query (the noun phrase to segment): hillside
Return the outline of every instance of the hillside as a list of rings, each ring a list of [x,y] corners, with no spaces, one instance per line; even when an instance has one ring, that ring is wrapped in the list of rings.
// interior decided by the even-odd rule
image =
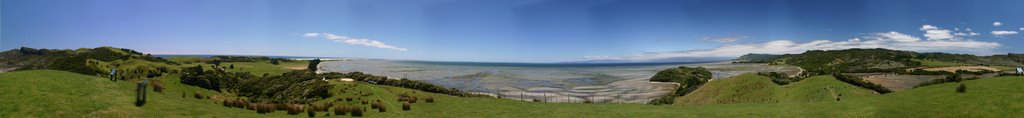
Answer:
[[[984,56],[979,56],[963,54],[935,53],[922,53],[907,51],[893,50],[877,48],[878,49],[856,49],[834,50],[813,50],[798,54],[775,55],[759,54],[749,54],[733,60],[739,62],[748,62],[780,64],[786,64],[798,66],[806,70],[812,74],[818,75],[837,72],[870,72],[891,71],[919,67],[969,66],[967,65],[989,66],[1003,68],[1024,66],[1024,57],[1019,54],[1015,54]]]
[[[131,72],[131,74],[126,74],[136,78],[151,73],[157,73],[153,71],[169,72],[169,66],[178,65],[177,63],[158,57],[128,49],[109,47],[85,48],[74,50],[37,49],[23,47],[21,48],[0,52],[0,67],[7,68],[17,68],[20,70],[43,69],[48,69],[69,71],[89,75],[108,74],[111,68],[116,68],[123,72]],[[120,67],[125,62],[130,63],[134,62],[145,63],[153,62],[149,64],[139,64],[145,66]],[[161,67],[165,68],[161,70],[156,69]],[[134,64],[124,64],[127,65],[136,65]]]
[[[709,82],[700,88],[685,96],[677,98],[676,104],[680,104],[684,105],[691,104],[722,104],[745,103],[783,103],[806,102],[836,101],[836,98],[841,98],[873,96],[879,95],[873,91],[848,84],[837,80],[830,76],[816,76],[805,79],[801,81],[783,86],[771,82],[770,78],[753,74],[744,74],[730,78],[717,80]]]
[[[420,95],[437,97],[436,103],[415,103],[411,111],[402,111],[394,109],[385,113],[368,112],[367,117],[534,117],[538,116],[553,117],[943,117],[1007,117],[1024,115],[1024,96],[1013,91],[1024,89],[1024,77],[998,77],[994,78],[965,81],[968,88],[966,93],[954,93],[956,83],[948,83],[918,88],[902,92],[878,96],[868,96],[846,99],[839,101],[772,103],[755,103],[657,106],[637,104],[585,104],[563,103],[539,103],[490,98],[467,98],[420,92]],[[5,73],[0,73],[0,97],[13,99],[0,99],[0,117],[306,117],[302,115],[288,115],[282,111],[265,114],[259,114],[254,111],[221,106],[213,100],[200,100],[190,97],[182,98],[179,92],[201,91],[205,94],[213,94],[208,91],[189,86],[170,84],[164,94],[155,93],[151,95],[148,103],[140,108],[131,104],[133,99],[132,84],[123,82],[113,83],[102,78],[60,71],[44,70],[33,70]],[[388,101],[387,108],[400,108],[394,101],[397,94],[414,90],[385,86],[369,85],[358,83],[354,89],[373,93],[368,98],[378,98]],[[813,82],[814,78],[808,80],[814,83],[835,83],[833,82]],[[779,89],[797,89],[798,87],[784,87]],[[347,84],[332,82],[341,87]],[[715,80],[711,83],[727,82]],[[326,114],[318,112],[318,117]],[[811,84],[802,82],[793,84]],[[352,96],[342,94],[338,96]],[[772,83],[763,81],[759,83]]]

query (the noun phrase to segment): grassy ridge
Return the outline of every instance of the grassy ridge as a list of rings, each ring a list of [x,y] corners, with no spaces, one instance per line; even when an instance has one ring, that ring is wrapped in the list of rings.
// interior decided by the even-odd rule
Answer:
[[[706,104],[723,104],[746,103],[786,103],[807,102],[836,101],[836,98],[846,99],[847,98],[856,98],[868,96],[878,96],[875,92],[845,83],[841,82],[830,76],[814,76],[801,81],[783,86],[771,82],[770,78],[753,74],[743,74],[738,76],[709,82],[700,88],[686,96],[681,97],[677,99],[676,103],[683,105]]]

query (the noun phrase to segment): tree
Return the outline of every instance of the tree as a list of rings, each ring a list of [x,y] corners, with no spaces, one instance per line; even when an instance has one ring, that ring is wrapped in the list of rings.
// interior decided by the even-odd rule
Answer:
[[[230,64],[229,67],[229,69],[234,69],[234,68],[233,64]]]
[[[310,61],[308,66],[307,69],[313,72],[316,72],[317,70],[317,66],[321,61],[318,57],[317,59],[311,60]]]
[[[216,66],[220,66],[219,65],[221,62],[221,60],[217,59],[218,60],[214,60],[210,62],[212,64]]]
[[[270,63],[274,65],[278,65],[279,63],[279,59],[272,59],[271,58]]]

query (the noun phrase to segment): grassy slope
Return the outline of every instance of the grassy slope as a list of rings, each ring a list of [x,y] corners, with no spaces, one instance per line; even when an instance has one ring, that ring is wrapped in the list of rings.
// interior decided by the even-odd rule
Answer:
[[[134,84],[127,82],[111,82],[104,78],[61,71],[45,70],[35,70],[4,73],[0,75],[0,99],[0,105],[0,117],[21,117],[25,116],[48,117],[134,117],[145,116],[177,117],[184,116],[207,117],[254,117],[261,116],[250,111],[239,109],[227,109],[208,100],[200,100],[190,97],[182,98],[180,91],[193,91],[199,89],[185,90],[179,85],[169,85],[168,89],[162,94],[150,91],[148,102],[142,107],[134,107]],[[165,83],[178,83],[176,82],[168,82],[165,79]],[[212,93],[207,91],[203,92]]]
[[[878,94],[876,94],[870,90],[861,88],[841,82],[829,76],[816,76],[791,84],[785,86],[781,86],[771,82],[770,78],[753,74],[743,74],[732,78],[724,79],[713,81],[706,84],[699,89],[685,96],[677,98],[676,104],[711,104],[734,103],[773,103],[835,101],[835,97],[843,96],[839,98],[855,97],[874,96]]]
[[[463,98],[431,93],[417,92],[417,96],[433,96],[438,99],[436,103],[414,103],[412,111],[401,111],[395,96],[400,93],[410,93],[414,90],[375,85],[359,84],[353,89],[340,94],[335,97],[354,96],[354,91],[370,92],[374,94],[361,99],[382,99],[389,108],[387,113],[369,112],[365,116],[374,117],[573,117],[683,117],[687,116],[736,117],[895,117],[950,117],[954,116],[975,117],[1007,117],[1024,115],[1024,94],[1019,94],[1019,89],[1024,87],[1024,77],[1002,77],[967,81],[968,93],[958,94],[954,92],[955,84],[951,83],[934,85],[891,94],[869,97],[852,97],[838,101],[763,103],[712,104],[707,105],[657,106],[637,104],[584,104],[562,103],[537,103],[489,98]],[[227,108],[215,103],[211,100],[198,100],[190,97],[182,98],[179,92],[201,91],[208,95],[212,92],[201,90],[194,87],[177,84],[176,77],[162,77],[168,87],[164,94],[150,94],[149,102],[143,107],[133,107],[133,85],[127,82],[110,82],[103,78],[60,71],[36,70],[5,73],[0,73],[0,99],[0,117],[21,117],[25,116],[48,117],[178,117],[183,116],[206,117],[305,117],[305,115],[287,115],[282,111],[266,114],[258,114],[252,111],[235,108]],[[808,86],[822,84],[835,84],[831,81],[815,82],[813,78],[803,83],[795,83],[789,86],[779,87],[777,93],[783,90],[805,90],[795,86]],[[347,83],[331,82],[339,84],[335,91],[340,91]],[[339,104],[352,104],[355,102],[342,102]],[[791,91],[781,93],[797,93]],[[317,112],[322,116],[325,112]]]

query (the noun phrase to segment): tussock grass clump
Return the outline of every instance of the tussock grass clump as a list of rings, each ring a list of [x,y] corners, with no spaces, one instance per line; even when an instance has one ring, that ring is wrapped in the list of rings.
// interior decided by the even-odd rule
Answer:
[[[411,104],[408,102],[403,102],[402,105],[402,110],[406,111],[411,110]]]
[[[280,104],[274,104],[276,110],[286,111],[288,110],[288,106],[287,104],[283,104],[279,103]]]
[[[226,107],[232,107],[232,103],[231,102],[233,101],[229,100],[226,99],[222,101],[222,105]]]
[[[381,103],[378,103],[378,111],[381,112],[386,112],[386,108],[388,108]]]
[[[337,105],[339,106],[335,106],[334,110],[334,114],[337,115],[344,115],[349,111],[347,106],[343,105]]]
[[[288,115],[297,115],[302,112],[302,105],[292,104],[293,105],[288,105]]]
[[[297,104],[290,104],[292,105],[288,105],[288,114],[291,115],[296,115],[300,113],[301,111],[302,113],[302,106]]]
[[[428,103],[433,103],[434,102],[434,98],[430,96],[428,96],[425,98],[425,102]]]
[[[315,117],[316,116],[315,111],[312,107],[306,110],[306,111],[308,115],[308,117]]]
[[[270,113],[276,110],[275,105],[271,104],[263,103],[254,103],[256,107],[257,113],[262,113],[260,114],[266,113]]]
[[[244,104],[247,103],[245,100],[239,99],[237,99],[232,102],[233,107],[240,108],[245,108],[246,105]]]
[[[370,103],[368,101],[364,100],[363,101],[362,99],[361,104],[365,104],[363,105]]]
[[[197,91],[194,93],[194,97],[197,99],[203,99],[203,97],[199,91]]]
[[[409,98],[409,102],[412,103],[416,103],[418,101],[417,98],[418,97],[412,96]]]
[[[246,109],[251,110],[256,110],[256,103],[251,103],[245,102]]]
[[[352,97],[348,97],[344,99],[347,101],[353,101],[353,98]]]
[[[353,107],[349,107],[349,109],[352,113],[352,116],[363,116],[363,109],[365,109],[360,107],[360,106],[357,106]]]
[[[327,112],[329,107],[327,103],[323,104],[318,104],[317,107],[317,111],[320,111]]]
[[[376,109],[380,107],[380,105],[381,107],[380,102],[375,102],[371,103],[371,109]]]
[[[154,91],[162,93],[162,92],[165,88],[163,84],[161,83],[163,82],[157,81],[151,81],[152,86],[153,84],[153,89]]]

